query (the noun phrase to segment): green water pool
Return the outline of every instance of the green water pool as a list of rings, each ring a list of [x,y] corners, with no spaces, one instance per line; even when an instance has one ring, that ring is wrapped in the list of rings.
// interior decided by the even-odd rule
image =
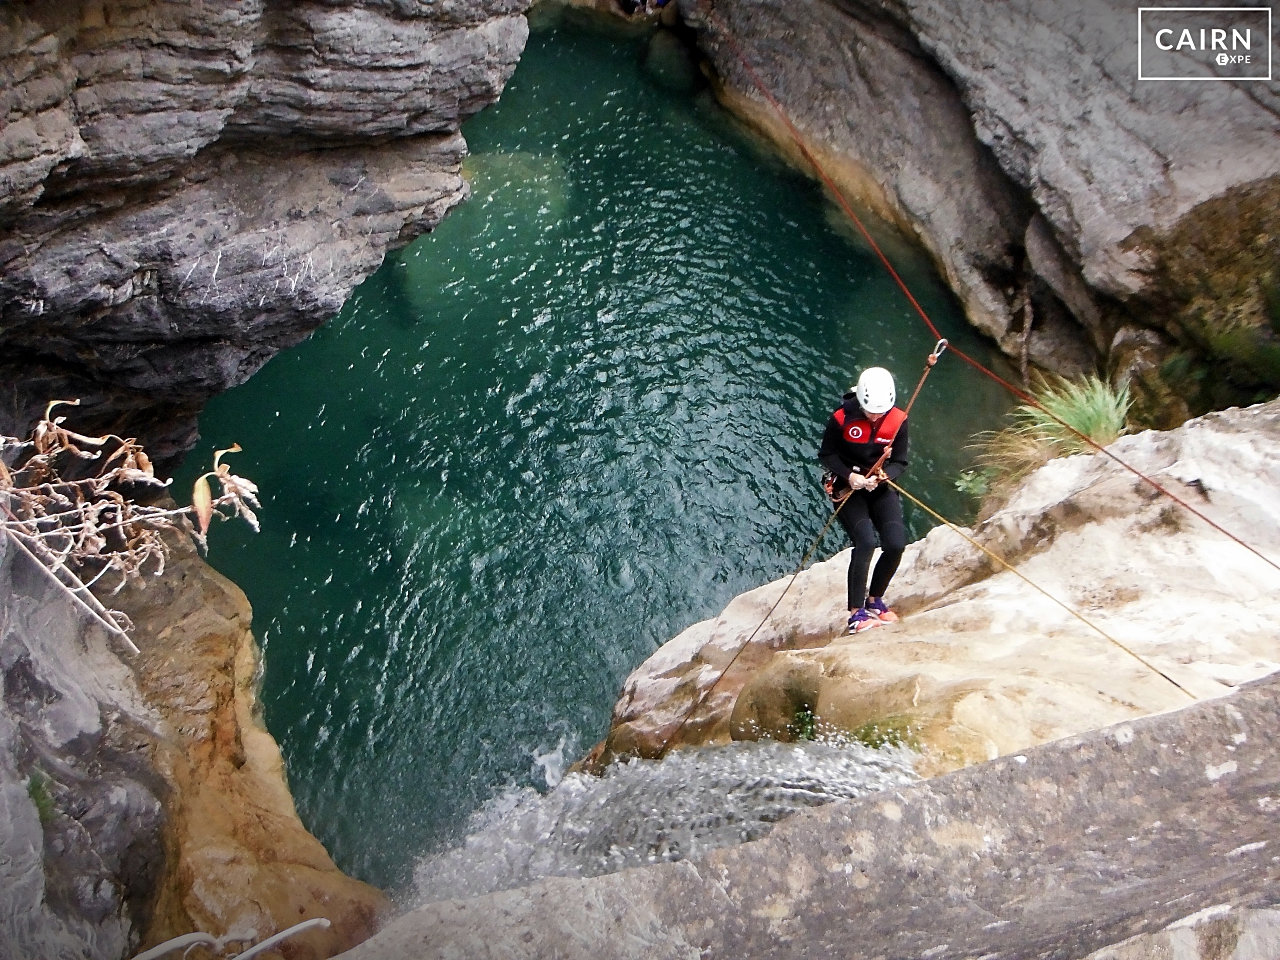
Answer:
[[[604,734],[621,680],[665,639],[720,609],[735,594],[789,572],[826,517],[814,452],[828,413],[862,365],[888,365],[908,392],[933,342],[896,288],[811,182],[780,164],[718,109],[672,34],[616,34],[576,19],[544,15],[500,104],[466,124],[474,197],[434,232],[388,258],[331,323],[209,406],[200,423],[204,440],[186,473],[207,462],[206,448],[241,443],[235,466],[263,487],[262,533],[254,536],[228,523],[213,531],[211,561],[247,591],[265,654],[264,702],[268,727],[282,744],[299,813],[344,870],[388,889],[402,887],[416,858],[456,839],[479,803],[512,785],[543,783],[535,754],[583,751]],[[941,364],[913,414],[911,486],[944,511],[969,508],[953,479],[969,463],[968,436],[996,424],[1008,401],[959,363]],[[923,256],[897,243],[898,267],[946,334],[980,359],[990,357]],[[824,553],[846,546],[836,530]],[[910,514],[915,535],[928,523]]]

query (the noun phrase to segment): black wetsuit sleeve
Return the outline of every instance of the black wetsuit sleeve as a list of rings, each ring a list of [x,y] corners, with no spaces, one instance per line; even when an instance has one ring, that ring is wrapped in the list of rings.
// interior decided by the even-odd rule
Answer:
[[[895,480],[904,473],[907,468],[909,460],[909,448],[908,421],[904,419],[899,427],[892,445],[892,453],[884,468],[885,475],[891,480]]]
[[[847,479],[850,469],[841,459],[836,452],[842,435],[841,428],[833,416],[828,421],[818,453],[818,458],[821,464],[828,470],[843,479]]]

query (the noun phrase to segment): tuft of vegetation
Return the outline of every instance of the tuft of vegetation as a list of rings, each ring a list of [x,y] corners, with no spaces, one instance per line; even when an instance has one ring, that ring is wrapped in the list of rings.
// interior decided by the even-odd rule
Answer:
[[[918,748],[918,741],[913,735],[910,718],[903,715],[890,715],[867,723],[848,734],[850,739],[873,749],[879,749],[887,746],[896,747]]]
[[[954,482],[955,489],[977,499],[984,497],[990,492],[998,476],[998,472],[992,467],[986,467],[962,471]]]
[[[802,704],[796,710],[792,721],[789,725],[789,732],[794,741],[812,741],[818,738],[818,719],[811,707]]]
[[[978,476],[986,476],[988,488],[1011,485],[1053,458],[1091,451],[1092,447],[1078,433],[1102,447],[1112,443],[1127,431],[1127,416],[1133,402],[1127,385],[1116,387],[1094,375],[1089,375],[1079,382],[1058,378],[1042,380],[1032,391],[1039,406],[1022,404],[1011,413],[1012,424],[998,431],[977,434],[974,446],[980,451],[977,459],[982,471],[974,475],[973,486]]]
[[[55,818],[55,805],[49,790],[49,778],[39,770],[33,769],[28,780],[27,793],[36,807],[39,819],[42,825],[47,825]]]

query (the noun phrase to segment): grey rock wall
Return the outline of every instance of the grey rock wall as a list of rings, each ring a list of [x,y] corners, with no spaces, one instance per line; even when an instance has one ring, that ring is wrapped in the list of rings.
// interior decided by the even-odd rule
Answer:
[[[283,0],[11,3],[0,14],[0,430],[21,436],[48,398],[79,396],[86,404],[72,419],[78,427],[140,435],[159,460],[180,453],[194,441],[195,415],[211,396],[243,381],[278,351],[299,341],[338,310],[353,288],[379,265],[386,251],[433,227],[468,191],[459,171],[466,145],[457,132],[461,121],[498,97],[527,39],[526,0],[287,2]]]
[[[42,960],[117,960],[149,921],[156,886],[164,870],[162,780],[148,762],[156,742],[157,717],[141,701],[128,668],[112,653],[106,632],[86,621],[37,564],[0,533],[0,657],[4,704],[0,712],[0,956],[21,960],[38,957]]]
[[[1280,256],[1280,84],[1271,82],[1143,82],[1137,78],[1137,22],[1133,5],[1106,0],[680,0],[731,104],[780,136],[770,110],[733,50],[735,43],[849,191],[904,226],[931,248],[974,323],[1018,358],[1031,299],[1030,357],[1045,367],[1068,373],[1109,361],[1114,373],[1148,376],[1177,346],[1221,363],[1241,386],[1280,385],[1275,308],[1266,305]],[[1238,197],[1228,218],[1214,206]],[[1206,404],[1225,405],[1225,397],[1205,396]]]

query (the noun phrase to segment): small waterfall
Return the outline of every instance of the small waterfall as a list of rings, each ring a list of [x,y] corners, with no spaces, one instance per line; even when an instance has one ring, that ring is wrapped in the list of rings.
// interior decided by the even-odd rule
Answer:
[[[470,897],[520,886],[548,876],[590,877],[642,865],[685,858],[707,850],[762,838],[778,821],[805,809],[915,781],[909,753],[898,748],[873,749],[857,744],[761,742],[677,752],[661,760],[613,764],[602,778],[569,773],[546,795],[529,788],[510,791],[488,802],[474,815],[463,845],[419,861],[415,869],[416,904]]]

